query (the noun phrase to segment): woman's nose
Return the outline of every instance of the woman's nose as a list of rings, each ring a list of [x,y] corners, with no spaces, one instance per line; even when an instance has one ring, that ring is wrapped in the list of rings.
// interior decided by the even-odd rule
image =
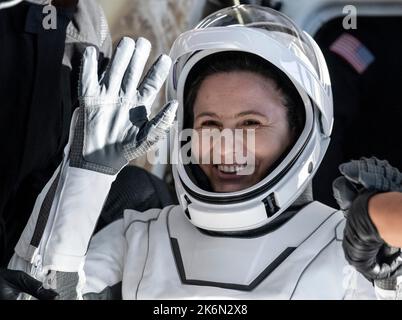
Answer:
[[[237,163],[236,159],[238,154],[242,155],[244,150],[246,141],[244,141],[243,133],[238,131],[242,129],[232,129],[226,128],[220,132],[218,139],[214,139],[214,144],[213,148],[214,154],[214,164],[215,160],[225,164],[232,164]]]

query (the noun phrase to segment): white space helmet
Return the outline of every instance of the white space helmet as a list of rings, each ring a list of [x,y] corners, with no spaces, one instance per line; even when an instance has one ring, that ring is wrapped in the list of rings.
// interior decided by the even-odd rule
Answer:
[[[274,10],[263,7],[248,5],[240,5],[221,10],[209,16],[199,23],[195,28],[180,35],[173,44],[170,54],[173,61],[173,67],[167,82],[167,100],[175,99],[179,100],[178,119],[179,132],[183,126],[184,89],[189,72],[196,63],[207,56],[221,51],[237,51],[251,53],[264,59],[275,66],[287,76],[299,93],[305,108],[305,123],[304,128],[292,148],[277,166],[262,180],[251,187],[236,192],[220,193],[208,191],[196,184],[190,177],[183,163],[178,132],[174,133],[174,147],[172,148],[173,172],[176,190],[180,203],[187,216],[194,225],[205,230],[230,232],[256,229],[270,223],[289,207],[301,194],[310,182],[322,160],[329,144],[333,121],[333,105],[329,74],[323,55],[315,41],[306,33],[300,30],[289,18]]]
[[[9,8],[18,4],[23,1],[21,0],[0,0],[0,10]]]

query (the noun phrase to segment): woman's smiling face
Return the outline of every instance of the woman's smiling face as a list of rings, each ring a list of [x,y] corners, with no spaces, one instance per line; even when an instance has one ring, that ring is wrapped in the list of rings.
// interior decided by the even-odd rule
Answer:
[[[199,134],[199,139],[193,139],[192,151],[200,163],[200,167],[209,179],[212,189],[216,192],[234,192],[250,187],[263,179],[270,168],[286,150],[294,140],[293,130],[289,126],[286,107],[284,106],[283,97],[273,81],[256,73],[247,71],[232,71],[228,72],[220,72],[206,77],[202,82],[197,93],[193,106],[194,114],[194,128]],[[209,139],[202,139],[201,131],[206,129],[217,129],[221,131],[225,129],[241,129],[245,131],[251,129],[255,136],[255,143],[248,145],[246,138],[242,139],[241,147],[236,139],[231,143],[211,144]],[[251,155],[254,161],[253,167],[250,174],[242,174],[245,163],[227,162],[227,159],[237,159],[235,154],[228,156],[228,153],[239,152],[239,148],[245,154]],[[219,156],[211,160],[210,164],[203,164],[201,160],[214,154]]]

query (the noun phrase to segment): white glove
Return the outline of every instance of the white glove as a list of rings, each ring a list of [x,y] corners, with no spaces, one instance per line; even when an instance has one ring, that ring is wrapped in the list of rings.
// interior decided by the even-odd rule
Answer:
[[[139,82],[151,48],[149,41],[143,38],[139,38],[136,43],[131,38],[123,38],[117,48],[110,66],[100,80],[98,80],[96,50],[92,46],[86,49],[83,59],[79,93],[81,106],[76,112],[78,113],[70,157],[70,166],[76,167],[109,174],[115,174],[129,162],[145,153],[162,138],[166,135],[173,123],[178,105],[176,101],[169,102],[152,120],[148,120],[152,104],[168,75],[171,64],[171,58],[165,55],[161,55],[151,68],[139,85]]]

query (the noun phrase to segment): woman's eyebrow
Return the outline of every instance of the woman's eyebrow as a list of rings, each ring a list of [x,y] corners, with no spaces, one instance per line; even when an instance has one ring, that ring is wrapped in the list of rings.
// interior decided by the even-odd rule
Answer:
[[[212,112],[202,112],[198,114],[198,116],[197,114],[195,118],[203,117],[204,116],[215,117],[219,118],[219,117],[216,113]]]
[[[267,115],[264,114],[260,112],[252,110],[248,110],[250,111],[239,112],[241,113],[236,114],[236,117],[240,117],[244,116],[253,115],[261,116],[262,117],[267,118]]]
[[[254,115],[266,118],[268,116],[260,112],[252,110],[247,110],[249,111],[244,111],[239,113],[234,116],[236,118],[245,116]],[[220,118],[219,115],[213,112],[205,111],[206,112],[202,112],[197,115],[196,115],[195,119],[206,116],[211,117]]]

